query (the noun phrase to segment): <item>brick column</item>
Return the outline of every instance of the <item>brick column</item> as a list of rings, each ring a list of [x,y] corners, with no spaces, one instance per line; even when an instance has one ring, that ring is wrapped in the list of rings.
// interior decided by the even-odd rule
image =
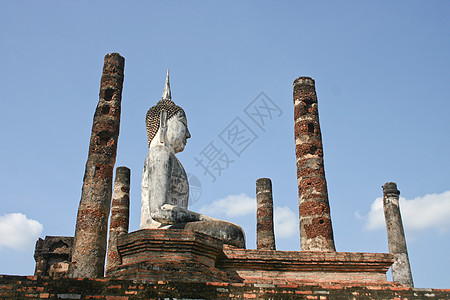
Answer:
[[[389,252],[393,254],[395,260],[392,266],[392,271],[393,281],[396,282],[407,285],[409,287],[414,287],[407,249],[405,236],[399,206],[399,197],[400,193],[395,182],[388,182],[382,186],[383,190],[383,203],[388,239]]]
[[[122,261],[117,248],[117,237],[124,234],[128,233],[129,227],[129,207],[130,201],[129,197],[130,185],[130,169],[126,167],[118,167],[116,170],[116,175],[114,185],[113,198],[112,202],[110,223],[108,248],[107,255],[106,274],[112,268],[121,265]]]
[[[297,164],[297,172],[299,195],[299,209],[301,250],[306,251],[335,251],[332,226],[324,168],[322,140],[318,113],[317,98],[315,90],[315,83],[313,79],[309,77],[299,77],[294,81],[293,86],[294,113],[295,121],[295,137]]]
[[[272,184],[270,178],[261,178],[256,181],[257,214],[257,249],[266,250],[276,250],[274,234],[273,211]]]
[[[104,276],[104,269],[106,249],[108,220],[111,202],[113,168],[115,163],[120,120],[121,101],[124,73],[124,58],[117,53],[112,53],[105,56],[102,78],[101,79],[99,101],[94,117],[88,157],[85,170],[81,199],[79,204],[72,256],[70,276],[75,278],[80,277],[98,278]]]
[[[34,258],[36,262],[34,276],[45,276],[47,271],[48,259],[43,255],[42,254],[42,249],[44,244],[44,240],[41,238],[39,238],[36,243],[35,248]]]

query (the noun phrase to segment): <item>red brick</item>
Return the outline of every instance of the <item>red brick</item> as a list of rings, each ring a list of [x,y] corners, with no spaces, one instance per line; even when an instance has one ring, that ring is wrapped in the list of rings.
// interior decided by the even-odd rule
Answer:
[[[0,290],[4,289],[11,290],[12,288],[12,286],[6,285],[0,285]]]
[[[125,294],[129,295],[133,295],[131,294],[136,295],[138,294],[137,291],[125,291]]]
[[[283,288],[296,288],[299,286],[295,284],[281,284],[283,285],[279,285],[276,287]]]
[[[300,291],[296,290],[295,293],[298,294],[302,294],[307,295],[308,294],[312,294],[312,291]]]
[[[113,286],[108,286],[108,289],[120,289],[123,287],[120,285],[111,285]]]

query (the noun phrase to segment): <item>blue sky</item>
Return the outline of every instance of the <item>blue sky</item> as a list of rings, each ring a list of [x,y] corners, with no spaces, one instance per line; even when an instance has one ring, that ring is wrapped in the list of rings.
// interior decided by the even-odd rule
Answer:
[[[187,1],[107,1],[2,1],[0,5],[1,71],[0,131],[2,139],[0,180],[2,189],[0,215],[0,274],[32,274],[34,270],[33,250],[36,239],[48,235],[73,235],[94,111],[97,103],[104,54],[117,51],[126,58],[120,134],[116,166],[129,166],[132,175],[130,232],[138,229],[140,214],[140,178],[146,153],[145,112],[161,98],[166,69],[170,68],[173,101],[185,109],[192,137],[179,157],[188,172],[201,182],[201,195],[190,208],[241,224],[246,230],[248,248],[255,248],[255,180],[262,177],[272,178],[277,227],[276,243],[279,250],[299,250],[298,209],[293,122],[292,82],[299,76],[311,76],[316,82],[332,219],[337,251],[388,252],[387,240],[378,198],[382,196],[381,185],[388,181],[396,181],[402,197],[401,204],[414,280],[417,287],[449,288],[450,208],[449,161],[450,103],[450,5],[448,1],[320,1],[247,1],[243,2]],[[220,138],[222,132],[238,119],[253,131],[255,139],[238,155]],[[213,181],[195,162],[211,143],[232,161]],[[280,109],[261,128],[245,112],[262,93]]]

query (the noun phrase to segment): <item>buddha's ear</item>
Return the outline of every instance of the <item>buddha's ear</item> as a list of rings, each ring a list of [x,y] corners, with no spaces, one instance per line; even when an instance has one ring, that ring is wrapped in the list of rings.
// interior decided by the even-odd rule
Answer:
[[[162,109],[160,113],[160,128],[166,128],[167,126],[167,111],[164,109]]]
[[[160,142],[163,143],[165,142],[167,129],[167,111],[164,109],[162,109],[160,113],[160,124],[159,129],[161,133],[160,136]]]

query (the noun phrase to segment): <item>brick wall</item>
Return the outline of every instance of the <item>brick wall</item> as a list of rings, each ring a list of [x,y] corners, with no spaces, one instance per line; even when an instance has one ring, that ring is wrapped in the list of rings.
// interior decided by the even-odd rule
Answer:
[[[217,282],[194,283],[190,282],[140,282],[128,280],[55,278],[30,276],[16,276],[0,275],[0,299],[99,299],[116,300],[139,299],[221,299],[315,299],[325,300],[346,299],[450,299],[450,289],[441,290],[435,289],[420,289],[395,286],[370,286],[366,287],[356,285],[324,284],[309,283],[288,285],[231,283]]]

